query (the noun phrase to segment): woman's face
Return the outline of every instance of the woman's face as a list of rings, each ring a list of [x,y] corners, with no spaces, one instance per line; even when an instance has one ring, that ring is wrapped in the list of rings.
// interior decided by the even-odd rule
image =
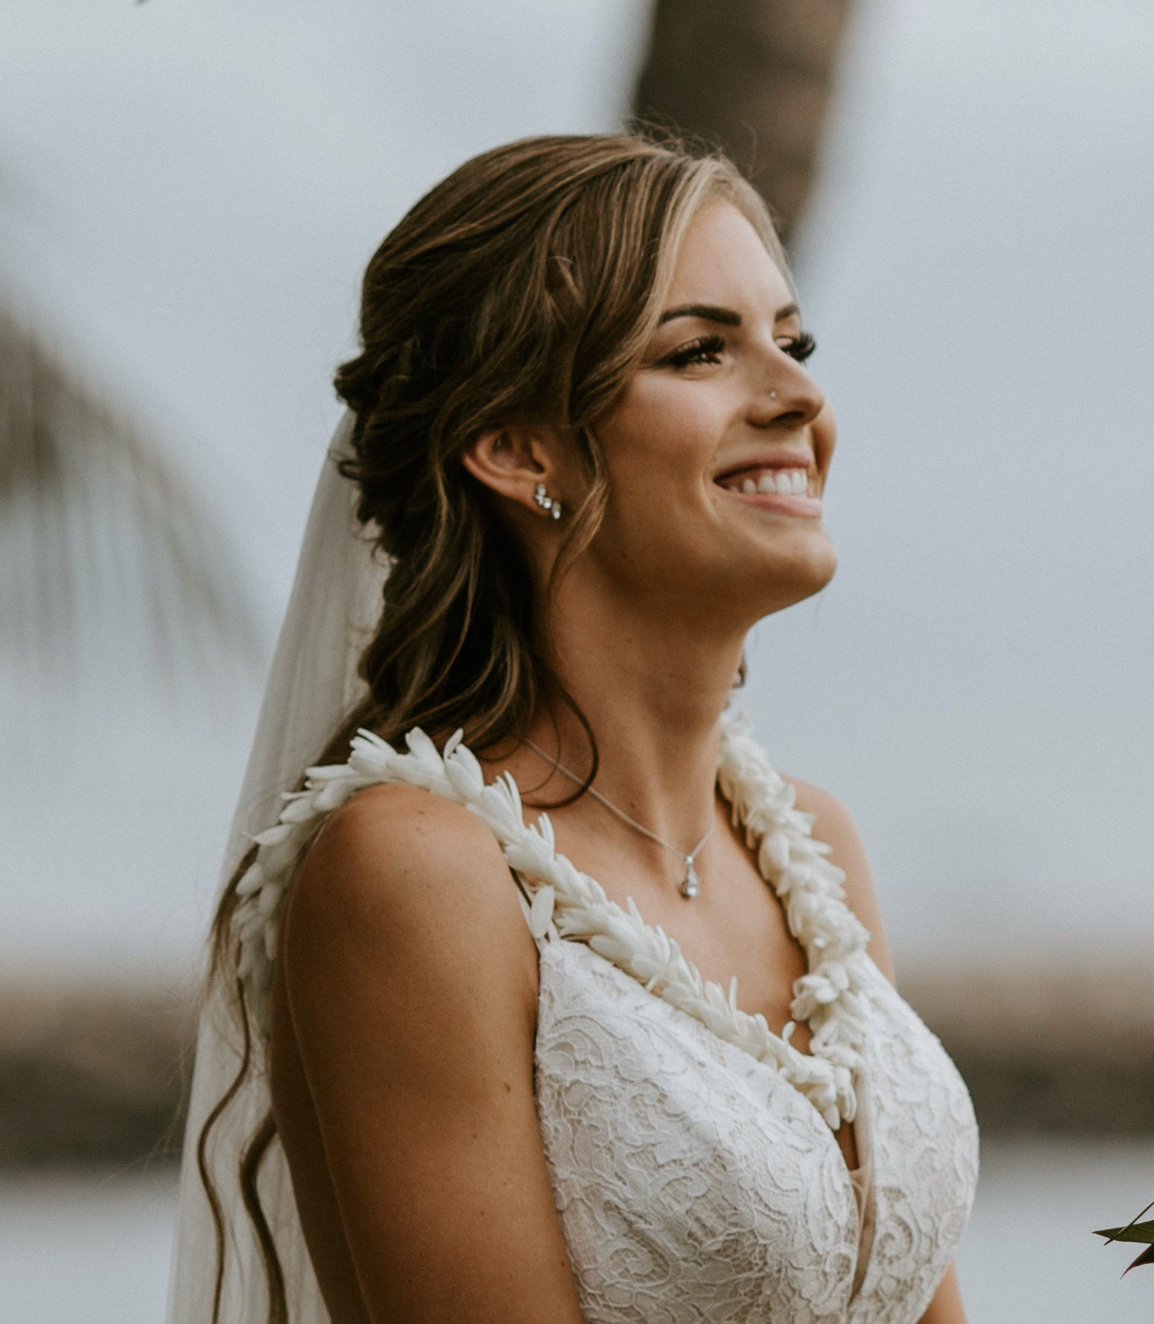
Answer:
[[[813,343],[803,335],[799,313],[786,281],[750,223],[735,206],[720,202],[707,205],[692,222],[680,247],[661,322],[621,400],[597,430],[609,469],[610,497],[605,519],[588,552],[616,587],[663,610],[698,612],[713,623],[746,624],[821,590],[833,575],[837,560],[822,523],[821,498],[835,442],[835,424],[824,397],[802,363]]]

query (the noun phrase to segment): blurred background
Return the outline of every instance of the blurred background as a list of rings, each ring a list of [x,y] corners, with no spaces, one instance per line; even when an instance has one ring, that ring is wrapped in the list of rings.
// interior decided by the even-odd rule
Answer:
[[[778,767],[825,784],[851,806],[870,852],[904,992],[946,1043],[969,1082],[983,1129],[982,1182],[958,1263],[971,1320],[1101,1324],[1151,1319],[1154,1270],[1118,1277],[1133,1255],[1091,1233],[1128,1220],[1154,1195],[1154,990],[1149,902],[1154,841],[1153,435],[1154,7],[1128,0],[433,0],[419,7],[385,0],[147,0],[0,0],[0,1050],[0,1278],[5,1322],[144,1321],[163,1317],[191,1004],[223,844],[312,490],[338,410],[329,377],[352,348],[359,276],[376,243],[422,191],[475,151],[530,133],[613,129],[640,115],[722,143],[770,200],[787,235],[806,320],[820,343],[811,367],[835,404],[841,435],[827,509],[842,568],[825,594],[758,628],[743,702]]]

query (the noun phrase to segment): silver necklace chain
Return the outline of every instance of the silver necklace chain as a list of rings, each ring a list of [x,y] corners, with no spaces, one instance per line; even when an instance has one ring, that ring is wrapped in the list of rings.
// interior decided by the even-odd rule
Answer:
[[[708,828],[693,850],[686,853],[671,845],[625,813],[591,785],[586,788],[588,793],[622,821],[665,849],[678,856],[686,865],[686,875],[680,886],[680,893],[689,899],[699,895],[700,883],[694,864],[696,858],[704,847],[713,831],[716,815],[712,814]],[[579,785],[585,780],[551,756],[529,739],[522,737],[523,743],[552,765],[558,771]]]

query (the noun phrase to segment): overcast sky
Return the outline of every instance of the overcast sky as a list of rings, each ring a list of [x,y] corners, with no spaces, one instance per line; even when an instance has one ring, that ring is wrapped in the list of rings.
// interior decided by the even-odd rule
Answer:
[[[1141,0],[866,0],[860,4],[819,190],[795,254],[804,311],[820,347],[811,364],[840,417],[840,443],[826,509],[842,567],[826,593],[758,629],[745,703],[777,764],[833,788],[857,816],[901,964],[996,950],[1038,959],[1063,946],[1146,941],[1154,836],[1153,427],[1154,8]],[[402,3],[286,0],[0,1],[0,185],[4,198],[0,274],[61,346],[160,434],[212,503],[249,572],[270,639],[286,599],[309,496],[337,409],[328,381],[351,348],[358,278],[377,241],[423,190],[474,151],[532,132],[612,128],[625,110],[645,13],[637,0]],[[5,964],[110,964],[144,973],[190,959],[216,883],[215,866],[254,717],[255,687],[165,721],[130,716],[131,693],[69,715],[75,743],[47,772],[9,763],[0,779],[5,853],[15,864],[0,941]]]

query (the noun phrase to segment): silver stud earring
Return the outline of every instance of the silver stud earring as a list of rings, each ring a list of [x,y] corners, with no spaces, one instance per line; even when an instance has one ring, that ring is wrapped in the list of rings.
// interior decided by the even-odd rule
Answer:
[[[552,519],[559,520],[562,516],[562,506],[560,501],[548,495],[544,482],[537,482],[534,499],[537,504],[550,514]]]

